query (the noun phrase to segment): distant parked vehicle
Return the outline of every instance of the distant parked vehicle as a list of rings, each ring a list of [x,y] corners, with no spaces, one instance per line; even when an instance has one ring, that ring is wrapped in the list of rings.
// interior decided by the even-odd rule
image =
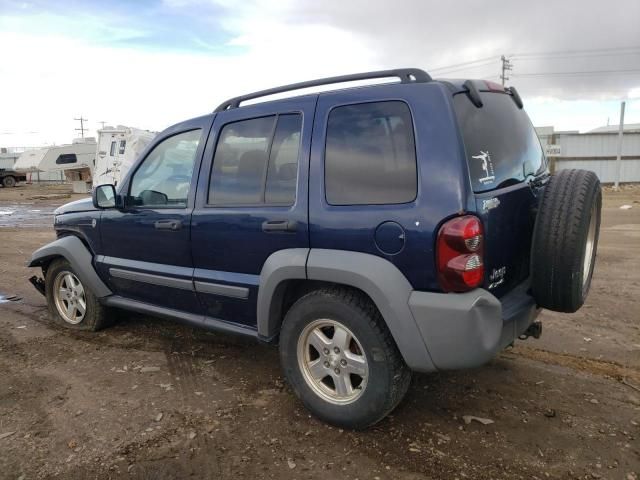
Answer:
[[[27,177],[25,173],[19,172],[9,169],[0,169],[0,184],[4,187],[15,187],[18,182],[26,181]]]
[[[95,165],[93,169],[93,186],[104,184],[112,184],[117,186],[156,134],[150,131],[119,125],[115,127],[106,127],[98,131],[97,151],[95,157]]]
[[[115,188],[112,184],[94,187],[93,198],[73,202],[56,209],[54,224],[58,239],[33,253],[29,266],[42,268],[44,279],[34,276],[30,280],[46,297],[52,319],[71,329],[99,330],[112,320],[109,309],[115,307],[181,321],[199,327],[238,334],[279,345],[281,365],[289,383],[311,413],[334,425],[362,429],[384,418],[406,394],[413,371],[425,372],[478,367],[519,338],[540,337],[542,324],[536,320],[541,308],[573,313],[583,305],[591,284],[600,225],[601,191],[597,175],[584,170],[563,170],[551,177],[544,153],[516,90],[480,80],[433,80],[424,70],[404,69],[328,78],[281,87],[230,99],[210,114],[178,123],[158,135]],[[310,87],[397,76],[401,82],[330,91],[245,105],[246,101]]]
[[[50,178],[53,173],[58,174],[57,180],[64,178],[68,181],[90,182],[92,175],[96,150],[96,141],[94,137],[74,138],[71,144],[51,146],[32,150],[28,150],[22,153],[14,166],[16,170],[34,175],[39,175],[35,172],[43,172]]]

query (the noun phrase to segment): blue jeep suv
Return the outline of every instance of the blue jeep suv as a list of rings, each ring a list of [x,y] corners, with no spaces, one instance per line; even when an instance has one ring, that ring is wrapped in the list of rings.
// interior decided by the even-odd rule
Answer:
[[[366,428],[383,418],[401,401],[409,386],[411,373],[480,366],[519,337],[538,336],[542,330],[536,318],[541,308],[572,313],[584,303],[592,275],[600,223],[601,196],[598,178],[591,172],[567,169],[550,176],[544,153],[516,90],[480,80],[435,80],[420,69],[399,69],[315,80],[249,94],[226,101],[212,113],[174,125],[157,136],[116,189],[112,184],[95,187],[92,198],[64,205],[55,212],[56,240],[35,252],[28,266],[41,267],[44,277],[30,280],[46,296],[52,319],[73,329],[98,330],[111,322],[114,308],[163,317],[211,330],[236,333],[279,345],[282,367],[289,384],[311,412],[327,422],[349,428]],[[272,100],[269,96],[340,83],[339,89]],[[396,77],[397,81],[343,88],[346,82]]]

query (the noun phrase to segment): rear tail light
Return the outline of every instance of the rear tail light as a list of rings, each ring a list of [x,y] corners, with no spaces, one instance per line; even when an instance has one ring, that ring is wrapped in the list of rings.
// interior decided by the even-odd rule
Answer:
[[[483,231],[481,222],[477,217],[468,215],[455,218],[448,221],[441,227],[438,234],[436,250],[439,283],[445,292],[461,292],[470,290],[477,287],[483,283],[484,276],[483,253]]]

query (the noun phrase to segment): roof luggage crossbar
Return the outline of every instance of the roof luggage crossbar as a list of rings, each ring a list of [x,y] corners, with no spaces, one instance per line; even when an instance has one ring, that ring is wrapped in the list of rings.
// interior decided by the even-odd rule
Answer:
[[[432,80],[431,76],[423,70],[415,68],[404,68],[402,69],[396,69],[376,71],[331,77],[296,83],[264,90],[232,98],[222,103],[215,109],[214,113],[234,108],[238,108],[241,102],[267,96],[290,91],[326,85],[349,82],[381,78],[389,78],[396,77],[400,79],[400,83],[426,83]]]

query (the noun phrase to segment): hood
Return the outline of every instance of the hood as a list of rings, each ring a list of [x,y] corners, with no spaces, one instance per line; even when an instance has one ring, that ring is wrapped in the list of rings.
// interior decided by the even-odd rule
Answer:
[[[59,207],[54,211],[54,215],[58,215],[70,213],[92,211],[98,210],[93,206],[92,198],[85,198],[71,202],[70,202]]]

